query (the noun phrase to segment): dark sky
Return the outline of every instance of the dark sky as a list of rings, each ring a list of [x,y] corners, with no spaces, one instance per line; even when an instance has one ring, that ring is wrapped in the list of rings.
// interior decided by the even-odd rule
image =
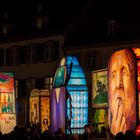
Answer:
[[[5,10],[8,11],[8,14],[15,18],[20,16],[21,18],[25,18],[32,15],[36,13],[36,11],[38,3],[42,3],[43,10],[45,15],[50,16],[50,17],[59,19],[59,18],[64,20],[64,17],[67,21],[68,20],[76,16],[77,12],[88,2],[84,2],[79,0],[69,0],[65,1],[59,0],[3,0],[0,5],[0,14],[2,15]]]
[[[107,13],[111,15],[113,15],[120,16],[124,18],[128,18],[128,16],[132,18],[134,18],[136,14],[139,14],[140,10],[138,2],[133,0],[128,1],[116,0],[83,0],[58,0],[2,0],[0,6],[0,16],[6,9],[8,12],[8,14],[15,18],[18,18],[19,16],[23,19],[32,15],[36,12],[36,8],[38,3],[42,3],[44,12],[47,15],[53,18],[61,19],[65,21],[65,22],[69,22],[77,16],[78,12],[82,10],[87,4],[88,2],[92,1],[93,8],[94,8],[96,13],[92,13],[101,16],[102,16]]]
[[[26,29],[27,25],[30,29],[29,23],[31,26],[33,18],[36,15],[38,3],[42,3],[43,11],[44,15],[48,17],[49,17],[50,21],[49,21],[51,26],[48,27],[54,30],[60,29],[61,30],[70,31],[72,35],[74,35],[76,38],[82,35],[83,37],[89,35],[94,37],[96,32],[96,36],[101,36],[102,32],[105,28],[105,24],[110,18],[117,20],[123,28],[126,27],[126,32],[128,29],[130,30],[139,32],[140,19],[139,16],[140,10],[138,1],[130,0],[129,1],[125,0],[2,0],[0,6],[0,22],[1,20],[4,12],[7,11],[10,19],[12,23],[13,22],[16,23],[17,27],[21,28]]]
[[[69,23],[78,15],[79,11],[80,11],[87,5],[88,1],[93,1],[92,3],[96,13],[92,13],[95,14],[98,16],[104,16],[104,14],[109,14],[110,16],[114,15],[119,16],[121,16],[121,18],[126,18],[127,20],[130,16],[133,19],[140,11],[139,5],[137,2],[137,1],[132,0],[128,1],[116,0],[83,0],[57,0],[2,0],[0,6],[0,15],[2,15],[5,10],[7,10],[9,15],[13,17],[15,20],[22,19],[29,19],[34,13],[35,15],[37,5],[38,3],[42,3],[44,12],[46,15],[59,20],[59,19],[66,23]]]

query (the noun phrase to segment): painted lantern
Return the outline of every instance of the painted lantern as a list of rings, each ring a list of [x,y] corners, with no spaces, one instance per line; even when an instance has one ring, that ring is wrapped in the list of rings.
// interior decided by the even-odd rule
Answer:
[[[63,128],[68,133],[83,133],[84,129],[83,128],[88,122],[88,90],[86,85],[86,81],[84,73],[79,63],[77,58],[73,56],[68,56],[62,58],[59,66],[56,71],[54,78],[53,84],[53,88],[51,98],[51,121],[52,131],[56,132],[59,128]]]

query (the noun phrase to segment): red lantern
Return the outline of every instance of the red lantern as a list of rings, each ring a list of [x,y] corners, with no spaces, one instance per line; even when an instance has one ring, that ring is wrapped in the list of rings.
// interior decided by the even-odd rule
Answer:
[[[137,136],[140,135],[140,123],[136,128],[135,132]]]

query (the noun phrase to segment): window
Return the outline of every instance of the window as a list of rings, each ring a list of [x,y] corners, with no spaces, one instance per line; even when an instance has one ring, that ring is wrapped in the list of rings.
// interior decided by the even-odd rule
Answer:
[[[19,49],[19,61],[18,59],[19,63],[20,64],[25,64],[26,62],[26,46],[22,45],[24,46],[20,46]]]
[[[119,28],[119,24],[114,20],[109,20],[107,23],[107,31],[108,35],[114,35],[118,32]]]
[[[44,87],[44,78],[36,78],[35,81],[35,88],[39,89],[43,89]]]
[[[42,11],[42,6],[40,4],[37,8],[38,13],[37,18],[37,29],[41,29],[43,25]]]
[[[26,98],[26,94],[27,96],[26,91],[26,80],[24,79],[18,79],[18,99]]]
[[[44,52],[44,61],[47,62],[48,61],[52,61],[58,59],[59,53],[59,42],[57,41],[48,41],[43,44]]]
[[[30,95],[31,89],[32,91],[35,87],[36,81],[36,79],[32,77],[28,78],[26,80],[26,97],[29,97]]]
[[[96,52],[94,51],[92,52],[87,52],[86,57],[87,70],[93,70],[91,69],[95,68],[96,64],[95,61],[96,63]]]
[[[7,34],[8,30],[8,25],[6,24],[3,25],[3,31],[2,29],[3,34]]]
[[[36,88],[35,87],[35,78],[29,78],[27,79],[26,80],[26,87],[32,89]]]
[[[52,90],[52,86],[53,78],[51,77],[45,77],[44,80],[44,88],[50,90]]]
[[[2,25],[2,33],[3,35],[7,35],[9,33],[13,30],[13,24],[12,24],[8,15],[6,11],[5,10],[3,17],[1,27]]]
[[[33,29],[38,30],[40,30],[45,31],[43,30],[48,28],[47,24],[49,20],[49,16],[48,18],[45,14],[45,10],[47,9],[45,9],[43,4],[39,3],[34,7],[36,7],[34,12],[33,21],[32,25]]]
[[[3,34],[7,34],[8,32],[8,15],[6,11],[4,14],[3,21],[2,32]]]
[[[14,46],[12,47],[7,49],[6,52],[7,50],[6,54],[6,58],[8,63],[6,64],[11,65],[17,65],[18,63],[18,57],[19,59],[18,55],[19,56],[18,52],[19,54],[18,50],[18,46]]]
[[[44,52],[43,47],[43,43],[39,43],[37,46],[36,51],[36,62],[43,62],[43,56],[44,58],[43,54]]]
[[[26,62],[29,63],[35,63],[36,61],[37,56],[36,53],[37,44],[30,44],[26,46]]]
[[[38,29],[42,28],[43,20],[41,17],[37,19],[37,27]]]
[[[11,65],[15,65],[18,64],[18,47],[16,46],[10,49],[10,63]]]

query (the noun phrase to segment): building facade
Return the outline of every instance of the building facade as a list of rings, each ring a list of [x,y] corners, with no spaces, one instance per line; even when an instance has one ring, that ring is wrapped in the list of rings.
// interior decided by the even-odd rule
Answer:
[[[28,123],[28,109],[29,111],[28,101],[30,94],[31,90],[35,88],[40,89],[47,89],[52,90],[52,83],[54,74],[61,58],[66,55],[72,55],[77,56],[79,62],[85,73],[87,82],[87,86],[89,91],[89,122],[91,122],[93,113],[94,112],[92,106],[91,107],[92,101],[90,100],[92,97],[92,71],[107,68],[109,58],[114,51],[122,48],[133,47],[139,47],[140,44],[138,40],[128,41],[109,43],[100,43],[96,44],[92,43],[91,44],[71,45],[65,45],[65,39],[63,34],[57,34],[59,35],[54,35],[43,37],[33,39],[29,39],[3,43],[0,44],[0,59],[1,71],[6,71],[4,72],[10,71],[14,72],[15,76],[15,81],[16,97],[18,104],[18,118],[19,124],[23,124]]]

